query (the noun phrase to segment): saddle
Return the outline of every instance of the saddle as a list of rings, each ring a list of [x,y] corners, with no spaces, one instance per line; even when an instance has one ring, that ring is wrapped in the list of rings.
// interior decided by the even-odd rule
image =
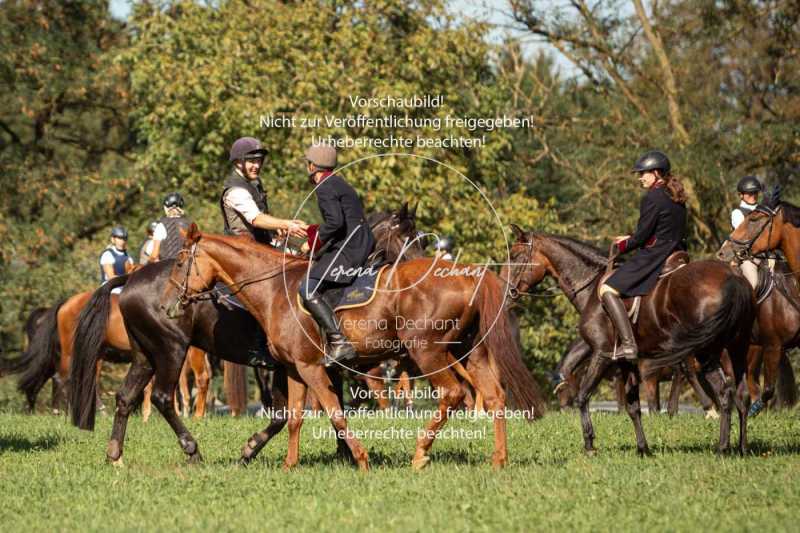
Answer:
[[[368,305],[372,302],[377,292],[375,288],[377,287],[385,271],[389,268],[389,264],[382,262],[384,264],[372,265],[368,266],[374,273],[369,274],[365,273],[356,277],[353,282],[349,285],[333,288],[325,291],[322,297],[336,312]],[[305,314],[311,315],[305,308],[299,293],[297,296],[298,305]]]
[[[774,269],[769,266],[770,261],[767,259],[761,261],[758,267],[758,278],[755,290],[756,304],[760,304],[769,297],[776,285],[776,282]]]
[[[666,260],[659,276],[659,281],[667,277],[686,265],[691,261],[690,256],[686,251],[679,250],[672,253]],[[636,324],[640,309],[642,296],[638,296],[631,298],[622,298],[625,305],[632,324]],[[611,254],[609,258],[609,263],[605,272],[601,277],[597,286],[598,290],[616,270],[614,261],[616,258],[617,254]]]

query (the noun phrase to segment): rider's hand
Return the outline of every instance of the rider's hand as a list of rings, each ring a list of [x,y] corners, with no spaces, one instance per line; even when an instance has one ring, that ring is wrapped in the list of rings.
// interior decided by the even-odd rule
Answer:
[[[301,220],[290,220],[287,225],[287,230],[290,235],[299,238],[306,238],[306,230],[309,226]]]

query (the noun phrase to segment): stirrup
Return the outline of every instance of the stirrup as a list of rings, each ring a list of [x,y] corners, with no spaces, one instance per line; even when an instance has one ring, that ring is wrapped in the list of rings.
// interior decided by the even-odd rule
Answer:
[[[337,363],[339,364],[357,359],[358,355],[357,353],[350,343],[342,335],[341,340],[333,342],[326,342],[324,348],[325,348],[323,358],[325,367],[327,368],[332,366]]]

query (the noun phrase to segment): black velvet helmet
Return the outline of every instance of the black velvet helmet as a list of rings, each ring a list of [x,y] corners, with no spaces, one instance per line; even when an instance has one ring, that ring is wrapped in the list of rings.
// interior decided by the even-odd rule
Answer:
[[[737,187],[737,191],[740,193],[757,193],[762,191],[763,187],[761,183],[757,177],[750,175],[751,176],[746,176],[739,180]]]
[[[653,150],[646,153],[637,160],[633,168],[633,171],[638,173],[659,170],[666,174],[670,173],[671,167],[670,161],[667,156],[661,151]]]

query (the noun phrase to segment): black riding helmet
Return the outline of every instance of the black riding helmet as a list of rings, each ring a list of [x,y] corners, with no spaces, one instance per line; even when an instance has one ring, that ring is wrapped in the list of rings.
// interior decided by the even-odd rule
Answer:
[[[638,173],[659,170],[666,174],[670,173],[671,167],[670,161],[667,156],[661,151],[653,150],[646,153],[637,160],[632,171]]]
[[[757,177],[750,175],[752,176],[746,176],[739,180],[737,187],[737,191],[740,193],[757,193],[762,192],[763,188],[762,184]]]
[[[252,137],[244,137],[236,140],[233,144],[230,150],[229,159],[230,162],[247,159],[262,159],[267,156],[268,151],[261,145],[260,141]]]
[[[172,192],[165,197],[163,201],[163,206],[167,208],[178,207],[183,208],[185,204],[183,197],[177,192]]]
[[[127,231],[124,227],[118,226],[112,229],[111,233],[111,237],[122,238],[120,239],[127,240],[128,238],[128,233]]]

